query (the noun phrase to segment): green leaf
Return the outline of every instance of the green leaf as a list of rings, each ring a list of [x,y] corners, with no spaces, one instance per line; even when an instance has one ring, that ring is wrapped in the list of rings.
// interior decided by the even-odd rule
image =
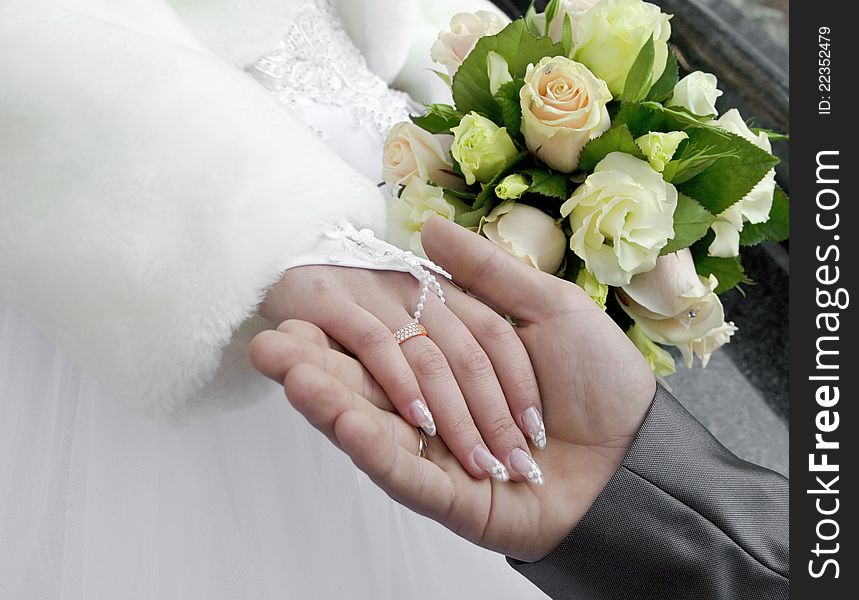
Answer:
[[[535,18],[537,14],[534,1],[532,1],[530,5],[526,11],[523,17],[526,25],[526,29],[534,35],[538,36],[542,33],[538,29],[535,22]]]
[[[548,37],[549,35],[551,24],[554,19],[557,15],[560,4],[560,0],[550,0],[550,1],[545,10],[545,14],[546,20],[545,25],[545,29],[543,33],[544,36]]]
[[[529,169],[522,172],[531,177],[531,184],[527,192],[529,192],[556,199],[566,200],[570,197],[567,188],[567,179],[566,175],[546,169]]]
[[[452,78],[450,74],[434,69],[430,69],[436,76],[450,88],[452,84]]]
[[[624,103],[611,121],[615,124],[627,124],[635,138],[650,132],[667,132],[681,130],[687,130],[693,127],[707,127],[717,132],[724,131],[715,127],[707,125],[699,119],[684,110],[673,107],[666,107],[656,102],[647,101],[639,103]]]
[[[665,68],[659,79],[655,82],[647,96],[647,100],[651,101],[662,102],[669,98],[673,93],[674,88],[679,80],[679,70],[676,58],[672,52],[669,52],[666,62]]]
[[[579,164],[579,169],[588,172],[592,172],[596,165],[611,152],[619,151],[630,154],[640,159],[644,158],[629,129],[626,125],[622,124],[611,128],[598,137],[590,141],[583,147]]]
[[[740,244],[744,246],[752,246],[765,241],[779,242],[788,239],[790,232],[789,198],[785,192],[777,186],[774,193],[773,202],[768,221],[758,224],[746,223],[740,235]]]
[[[570,56],[572,51],[573,43],[573,32],[571,18],[569,13],[565,13],[562,35],[562,44],[564,56]]]
[[[427,111],[424,115],[418,116],[411,116],[411,120],[420,127],[433,134],[449,133],[451,128],[457,126],[464,115],[457,111],[454,107],[443,104],[431,104],[426,107]]]
[[[710,226],[715,221],[715,216],[710,213],[693,198],[680,194],[678,198],[678,204],[674,214],[674,237],[662,250],[659,254],[664,255],[687,248],[706,235]]]
[[[626,102],[637,102],[644,100],[651,88],[653,67],[655,58],[655,50],[653,36],[652,34],[642,47],[628,74],[624,87],[621,99]]]
[[[735,203],[745,197],[754,187],[778,162],[777,158],[741,137],[712,127],[698,127],[685,130],[689,135],[689,146],[703,148],[709,153],[721,156],[699,174],[676,186],[678,190],[696,199],[713,214],[718,215]]]
[[[771,141],[789,141],[790,137],[789,134],[779,132],[769,129],[752,127],[750,128],[753,133],[757,135],[761,133],[765,133]]]
[[[742,284],[752,284],[754,282],[746,276],[739,256],[731,258],[710,257],[706,253],[706,249],[709,245],[709,241],[704,247],[704,254],[697,255],[693,252],[696,270],[700,276],[707,277],[711,275],[715,275],[719,282],[718,286],[715,290],[717,294],[721,294],[732,289],[737,288]]]
[[[477,194],[471,192],[455,190],[450,188],[443,188],[444,194],[449,195],[453,197],[464,201],[470,205],[473,204],[477,197]]]
[[[494,97],[501,109],[501,120],[510,135],[515,137],[519,135],[521,128],[522,116],[519,92],[524,84],[524,80],[520,79],[503,84]]]
[[[514,80],[523,78],[529,64],[537,64],[543,57],[563,55],[562,46],[545,37],[538,37],[529,32],[523,19],[517,19],[496,35],[481,38],[454,75],[452,90],[457,109],[462,113],[474,111],[484,115],[496,122],[502,121],[501,108],[491,94],[487,66],[487,56],[490,51],[496,52],[506,60]]]
[[[456,215],[453,221],[462,226],[471,229],[476,229],[480,224],[481,219],[491,213],[492,205],[488,203],[480,209],[474,210]]]
[[[494,191],[496,186],[508,175],[515,170],[518,165],[524,160],[529,157],[529,152],[525,151],[519,154],[515,157],[487,184],[486,184],[478,195],[472,207],[475,210],[483,208],[490,199],[494,197]]]

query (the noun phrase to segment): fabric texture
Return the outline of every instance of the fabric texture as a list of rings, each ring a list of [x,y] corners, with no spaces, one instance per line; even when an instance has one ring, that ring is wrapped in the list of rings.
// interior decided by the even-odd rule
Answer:
[[[281,387],[250,370],[246,349],[251,336],[266,324],[252,314],[265,286],[281,269],[342,251],[338,244],[320,245],[322,225],[338,218],[380,229],[384,202],[368,169],[381,169],[381,140],[346,115],[351,103],[315,103],[317,110],[303,111],[259,85],[244,68],[277,45],[296,23],[280,21],[279,5],[298,5],[290,0],[237,0],[223,13],[214,2],[147,0],[3,0],[0,11],[0,598],[20,600],[280,600],[287,598],[382,600],[455,598],[538,599],[546,595],[505,565],[504,558],[476,547],[391,501],[287,403]],[[139,414],[141,406],[185,416],[179,424]],[[351,71],[367,70],[357,50],[346,44],[334,50],[352,58]],[[230,50],[260,49],[238,68]],[[214,18],[247,10],[237,28]],[[220,39],[222,44],[208,43],[203,27]],[[252,22],[264,23],[257,43]],[[269,22],[285,28],[269,37]],[[317,7],[332,0],[306,0]]]
[[[220,386],[206,388],[221,367],[222,351],[242,324],[252,316],[266,289],[278,279],[291,257],[315,243],[324,224],[343,219],[382,232],[384,224],[384,201],[374,183],[352,170],[248,76],[214,56],[176,42],[169,13],[163,18],[171,37],[158,39],[159,28],[148,34],[55,5],[11,2],[0,8],[0,209],[0,294],[29,313],[36,322],[78,360],[124,397],[153,413],[176,414],[202,392],[210,403],[227,390]]]
[[[579,598],[593,600],[624,598],[663,600],[740,600],[787,598],[789,594],[788,515],[788,481],[780,475],[742,460],[728,451],[660,385],[648,415],[624,462],[580,523],[557,548],[542,560],[530,564],[508,559],[515,569],[533,581],[552,598]]]

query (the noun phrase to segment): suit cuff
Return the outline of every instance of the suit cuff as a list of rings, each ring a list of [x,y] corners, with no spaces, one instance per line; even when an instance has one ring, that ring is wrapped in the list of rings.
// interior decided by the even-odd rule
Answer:
[[[662,387],[658,387],[651,408],[623,463],[575,529],[556,549],[539,561],[527,564],[508,557],[509,564],[553,598],[613,599],[623,597],[663,599],[705,599],[786,598],[788,594],[787,481],[779,475],[746,462],[731,454]]]

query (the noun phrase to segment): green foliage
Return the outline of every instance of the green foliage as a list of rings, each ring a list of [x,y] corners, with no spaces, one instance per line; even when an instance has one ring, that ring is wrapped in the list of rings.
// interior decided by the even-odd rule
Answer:
[[[433,134],[450,133],[450,129],[458,125],[464,114],[457,111],[454,107],[444,104],[431,104],[426,107],[427,110],[425,114],[420,116],[411,116],[411,120],[420,127]]]
[[[646,98],[648,101],[663,102],[672,96],[674,88],[679,80],[679,70],[677,60],[673,53],[669,52],[666,62],[665,69],[659,79],[652,86]]]
[[[626,124],[621,124],[614,126],[598,137],[588,142],[584,147],[580,156],[579,169],[588,172],[592,172],[596,165],[606,156],[612,152],[618,151],[630,154],[640,159],[645,159]]]
[[[564,174],[558,173],[548,169],[529,169],[522,172],[531,177],[531,184],[527,192],[538,194],[546,197],[564,200],[569,199],[568,186],[568,179]]]
[[[492,205],[487,203],[480,209],[462,213],[455,216],[454,221],[461,226],[471,229],[475,229],[479,227],[481,219],[491,213]]]
[[[501,108],[495,100],[490,90],[489,79],[487,71],[487,56],[490,51],[496,52],[506,60],[514,80],[523,78],[529,64],[537,64],[543,57],[563,55],[562,44],[554,44],[550,38],[535,36],[529,31],[524,20],[519,19],[514,21],[498,34],[481,38],[455,74],[452,89],[456,107],[461,113],[478,112],[497,122],[502,120]]]
[[[510,174],[526,159],[530,156],[529,152],[523,151],[515,157],[487,184],[486,184],[478,195],[472,207],[475,210],[483,209],[490,200],[496,198],[494,192],[495,188],[506,176]]]
[[[707,236],[695,243],[691,248],[697,272],[704,277],[715,275],[719,283],[715,293],[721,294],[732,289],[737,288],[742,284],[753,284],[754,282],[747,277],[744,270],[739,256],[731,258],[708,257],[708,249],[714,238],[713,232],[709,232]]]
[[[661,251],[662,256],[688,247],[706,235],[715,217],[694,199],[680,193],[678,200],[678,204],[674,214],[674,237]]]
[[[644,100],[651,88],[653,67],[655,58],[655,48],[652,34],[642,47],[627,76],[621,98],[625,102],[630,102],[634,103]]]
[[[790,218],[789,199],[784,190],[777,186],[774,195],[773,202],[768,221],[758,224],[746,223],[740,236],[740,244],[744,246],[752,246],[765,241],[779,242],[788,239],[790,232]]]
[[[524,80],[519,79],[503,84],[498,90],[494,98],[501,110],[501,121],[504,126],[512,137],[516,137],[520,134],[522,119],[522,114],[519,95],[521,89],[524,84]]]

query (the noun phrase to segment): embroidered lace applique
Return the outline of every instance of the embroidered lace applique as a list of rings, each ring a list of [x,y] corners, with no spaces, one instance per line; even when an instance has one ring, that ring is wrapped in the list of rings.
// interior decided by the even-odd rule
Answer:
[[[380,142],[385,140],[391,127],[398,122],[407,120],[411,110],[417,108],[407,94],[389,88],[386,82],[371,72],[364,58],[344,29],[331,0],[308,0],[276,48],[258,60],[248,71],[283,102],[297,109],[321,104],[336,107],[345,112],[351,125],[364,128]]]

